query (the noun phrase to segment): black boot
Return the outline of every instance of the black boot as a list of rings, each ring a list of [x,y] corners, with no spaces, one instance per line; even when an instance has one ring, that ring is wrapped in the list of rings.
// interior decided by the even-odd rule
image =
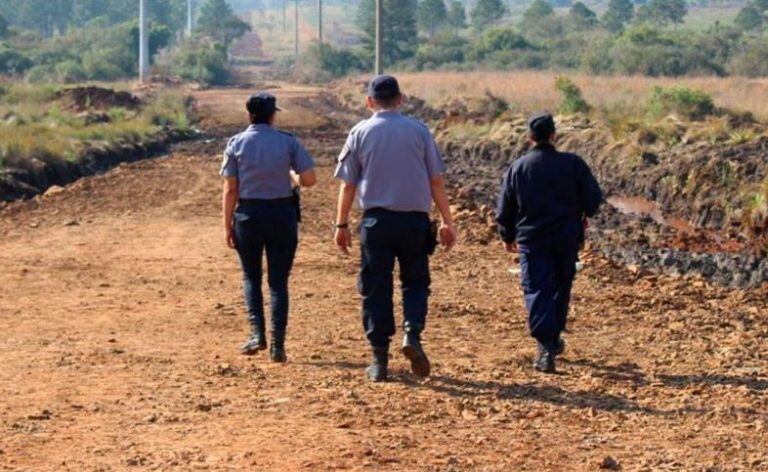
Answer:
[[[366,373],[370,381],[375,382],[381,382],[387,380],[388,374],[388,346],[377,347],[373,345],[372,350],[373,356],[371,364],[366,369]]]
[[[557,341],[556,349],[555,350],[555,354],[558,356],[562,355],[565,351],[566,347],[566,343],[564,339],[560,336]]]
[[[287,360],[287,358],[284,346],[285,336],[285,331],[272,331],[272,342],[270,352],[270,357],[273,362],[280,363],[285,363]]]
[[[266,338],[263,325],[261,326],[253,326],[251,334],[248,340],[241,346],[240,350],[243,355],[255,355],[258,351],[265,350],[267,347]]]
[[[533,366],[535,370],[546,373],[554,373],[555,371],[556,348],[550,346],[546,346],[539,342],[538,345],[538,354]]]
[[[429,360],[421,345],[420,334],[420,330],[410,329],[406,328],[406,333],[403,340],[402,351],[403,355],[410,360],[412,372],[419,377],[426,377],[430,375],[431,368]]]

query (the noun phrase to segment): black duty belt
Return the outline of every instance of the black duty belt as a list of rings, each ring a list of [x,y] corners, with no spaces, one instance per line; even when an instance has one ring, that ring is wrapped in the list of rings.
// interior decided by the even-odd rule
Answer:
[[[286,205],[294,203],[294,196],[290,197],[281,198],[273,199],[248,199],[242,198],[238,200],[239,204],[244,205],[270,205],[279,206]]]

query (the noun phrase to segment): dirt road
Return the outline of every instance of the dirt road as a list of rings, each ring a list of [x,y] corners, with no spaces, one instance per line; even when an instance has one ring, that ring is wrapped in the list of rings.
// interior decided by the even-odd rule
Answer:
[[[569,345],[558,376],[536,375],[529,367],[535,350],[527,334],[517,279],[507,271],[513,261],[496,247],[470,244],[434,257],[434,292],[425,344],[434,361],[434,376],[422,382],[408,373],[406,361],[394,354],[392,382],[370,385],[362,373],[368,358],[355,289],[356,258],[340,258],[331,243],[335,189],[329,164],[343,131],[305,106],[318,91],[285,87],[274,90],[288,111],[282,118],[321,160],[319,186],[305,193],[305,221],[293,282],[287,365],[270,364],[265,357],[245,358],[236,349],[247,333],[236,256],[225,247],[219,216],[219,154],[223,138],[180,146],[168,157],[121,166],[106,174],[84,179],[58,193],[5,207],[0,217],[0,470],[534,470],[768,470],[768,321],[766,289],[733,292],[700,282],[638,275],[588,254],[576,287]],[[244,90],[199,93],[206,126],[221,133],[235,128],[242,115],[228,111],[228,104],[239,107]]]

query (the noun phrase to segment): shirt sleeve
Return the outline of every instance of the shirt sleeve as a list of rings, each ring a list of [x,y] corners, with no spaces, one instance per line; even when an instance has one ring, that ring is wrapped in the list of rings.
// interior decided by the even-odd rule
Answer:
[[[603,200],[602,190],[588,165],[580,157],[578,163],[579,168],[578,177],[578,185],[582,208],[586,217],[593,217],[597,212]]]
[[[219,172],[221,176],[226,177],[238,177],[238,171],[237,158],[234,152],[233,146],[234,138],[228,142],[223,155],[223,160],[221,168]]]
[[[358,185],[361,179],[362,171],[362,164],[356,151],[354,134],[350,133],[338,158],[337,164],[334,175],[338,179],[343,181],[349,184]]]
[[[309,170],[315,167],[315,162],[308,152],[297,139],[293,139],[292,146],[291,167],[296,173],[300,174]]]
[[[429,131],[427,131],[426,136],[427,141],[426,150],[426,161],[428,173],[430,180],[445,173],[446,167],[439,149],[434,139]]]
[[[514,169],[510,167],[503,180],[501,186],[501,190],[498,199],[496,214],[496,221],[498,224],[500,235],[505,243],[511,243],[515,241],[517,236],[517,231],[516,227],[518,216],[518,211],[516,194],[516,190],[514,186]]]

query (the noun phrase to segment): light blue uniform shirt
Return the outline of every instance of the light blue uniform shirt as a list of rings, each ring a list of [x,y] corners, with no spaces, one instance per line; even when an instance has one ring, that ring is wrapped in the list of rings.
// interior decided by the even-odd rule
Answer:
[[[430,180],[445,173],[445,165],[433,137],[425,125],[396,111],[381,111],[356,125],[351,131],[340,155],[335,173],[336,178],[357,186],[359,206],[364,210],[375,208],[383,208],[394,211],[416,211],[429,213],[432,199]]]
[[[292,193],[292,184],[289,172],[291,169],[300,174],[313,168],[315,164],[312,158],[295,137],[265,124],[250,125],[246,130],[230,139],[225,150],[220,175],[226,177],[237,177],[239,181],[239,199],[276,199],[290,197]]]

